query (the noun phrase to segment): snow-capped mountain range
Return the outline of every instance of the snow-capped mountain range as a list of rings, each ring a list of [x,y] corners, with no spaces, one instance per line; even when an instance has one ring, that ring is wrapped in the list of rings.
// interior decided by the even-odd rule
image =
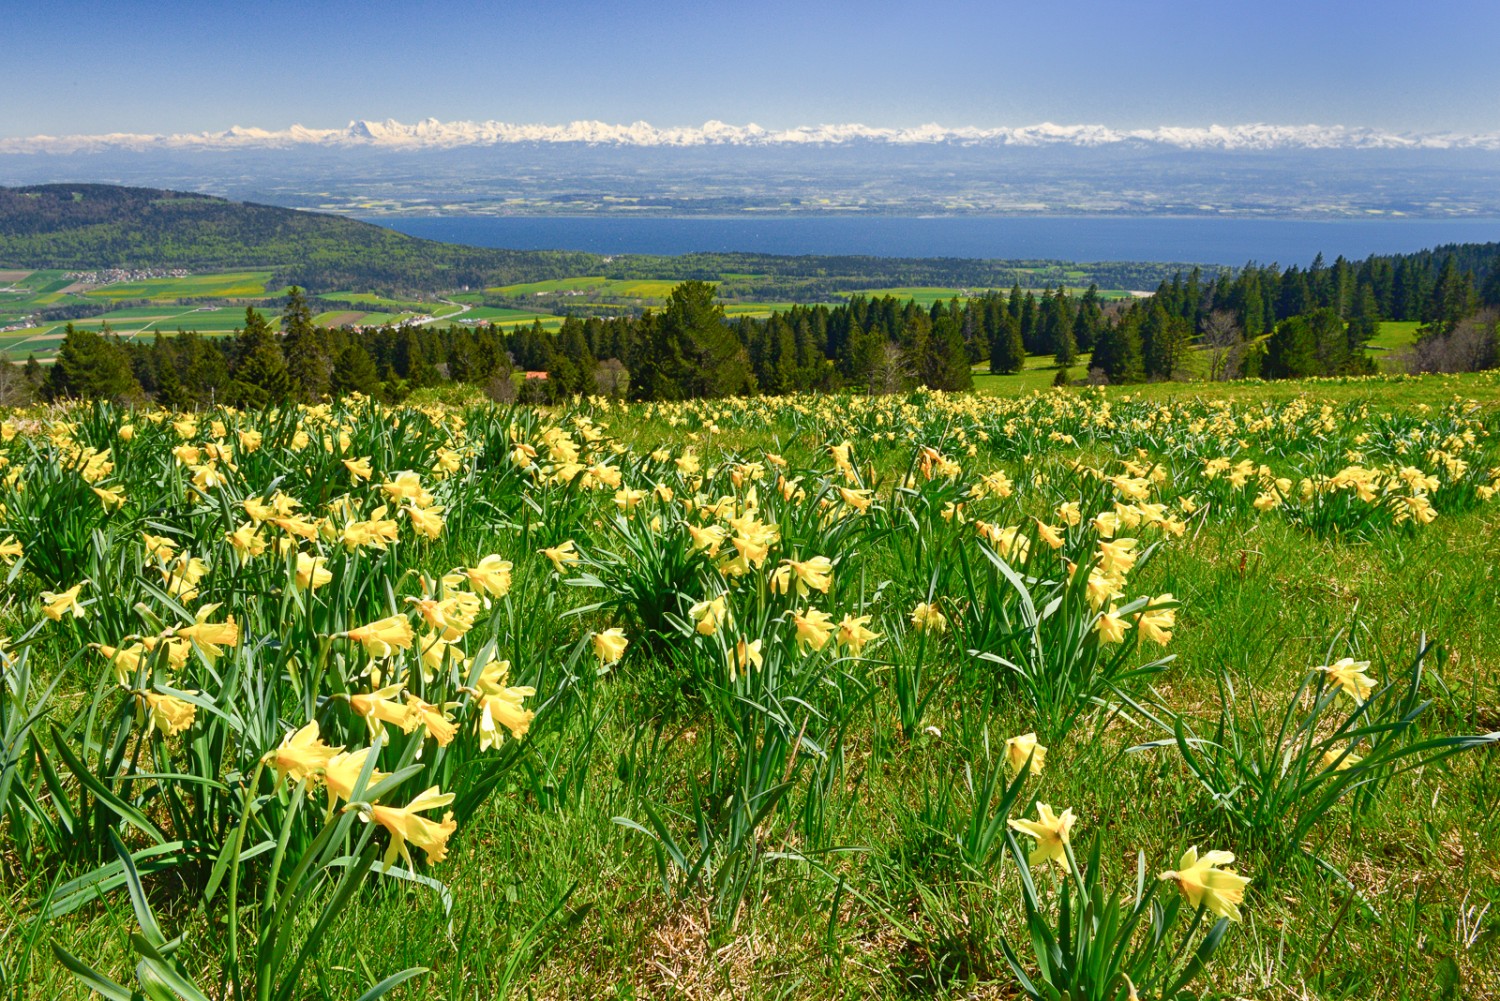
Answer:
[[[1402,133],[1365,127],[1253,124],[1226,126],[1117,129],[1102,125],[1060,125],[1048,122],[1024,127],[947,127],[935,124],[904,128],[873,127],[860,124],[830,124],[777,130],[710,120],[701,126],[659,127],[639,121],[627,125],[581,120],[559,125],[427,120],[409,124],[396,121],[355,120],[342,128],[319,129],[296,125],[278,130],[236,126],[223,131],[156,135],[126,133],[0,138],[0,154],[68,153],[113,150],[229,150],[306,147],[366,147],[406,150],[523,144],[581,144],[643,147],[843,145],[861,143],[1028,147],[1049,146],[1106,147],[1117,144],[1157,145],[1187,150],[1369,149],[1467,149],[1500,150],[1500,133]]]

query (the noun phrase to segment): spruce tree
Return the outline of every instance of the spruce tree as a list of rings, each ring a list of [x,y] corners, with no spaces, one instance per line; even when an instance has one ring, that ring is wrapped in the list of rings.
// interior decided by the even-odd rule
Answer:
[[[357,340],[351,340],[337,355],[330,377],[330,391],[336,396],[358,393],[377,398],[381,390],[381,382],[378,371],[369,354]]]
[[[278,340],[262,316],[251,307],[247,307],[244,327],[236,333],[235,341],[236,362],[233,370],[235,402],[252,408],[280,405],[290,398],[293,387]]]

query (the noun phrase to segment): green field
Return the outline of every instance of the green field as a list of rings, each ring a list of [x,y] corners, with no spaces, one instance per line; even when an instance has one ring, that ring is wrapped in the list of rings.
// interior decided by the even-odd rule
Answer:
[[[1030,983],[1078,1001],[1157,1001],[1183,975],[1172,1001],[1482,1001],[1500,996],[1500,942],[1488,922],[1500,907],[1500,588],[1500,374],[1215,385],[1176,383],[1010,396],[921,393],[538,408],[423,399],[409,408],[334,403],[325,414],[213,410],[192,422],[124,408],[13,413],[0,499],[11,577],[0,617],[7,740],[22,747],[0,792],[5,991],[13,998],[92,998],[82,968],[158,998],[360,998],[397,975],[399,1001],[598,998],[1011,1001]],[[245,441],[211,486],[182,452]],[[298,501],[297,518],[247,522],[246,498]],[[1073,958],[1122,961],[1121,976],[1078,988]],[[1329,479],[1354,467],[1369,495]],[[433,455],[455,457],[456,471],[429,473]]]
[[[112,299],[178,299],[201,298],[259,299],[271,294],[267,287],[271,277],[270,271],[242,271],[115,283],[86,291],[84,295],[91,298]]]
[[[610,279],[599,276],[580,277],[496,287],[485,290],[492,294],[510,297],[519,297],[560,294],[573,292],[614,299],[650,299],[665,300],[678,282],[628,279]]]
[[[405,311],[419,311],[429,308],[431,304],[413,300],[404,300],[388,298],[372,292],[360,293],[344,291],[320,293],[318,297],[330,300],[375,306],[390,307]]]

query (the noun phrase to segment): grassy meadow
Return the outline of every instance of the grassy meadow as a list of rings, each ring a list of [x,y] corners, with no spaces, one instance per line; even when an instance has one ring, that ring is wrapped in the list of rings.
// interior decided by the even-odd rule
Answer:
[[[1500,993],[1500,820],[1495,745],[1500,739],[1500,379],[1493,374],[1020,393],[730,400],[628,406],[597,398],[546,411],[435,397],[395,409],[359,402],[267,413],[32,410],[0,424],[0,556],[8,565],[0,694],[0,877],[5,883],[0,983],[8,997],[349,998],[1319,998],[1486,998]]]

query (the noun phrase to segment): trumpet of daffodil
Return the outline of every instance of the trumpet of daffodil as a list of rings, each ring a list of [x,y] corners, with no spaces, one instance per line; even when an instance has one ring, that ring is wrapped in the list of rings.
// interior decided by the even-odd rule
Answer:
[[[497,661],[485,666],[475,687],[480,695],[480,713],[478,721],[479,749],[485,751],[503,743],[502,727],[509,731],[514,739],[525,737],[535,713],[523,706],[523,699],[535,695],[535,689],[530,686],[508,686],[509,661]]]
[[[517,443],[513,448],[510,454],[510,460],[512,464],[521,469],[529,468],[534,465],[534,461],[538,453],[533,446],[523,443]]]
[[[331,747],[321,740],[318,724],[315,719],[296,732],[287,734],[278,748],[266,754],[264,759],[283,777],[294,783],[321,775],[330,761],[343,747]]]
[[[509,592],[512,582],[512,564],[493,553],[481,559],[477,566],[464,568],[462,572],[468,579],[475,590],[485,596],[485,606],[489,607],[489,597],[503,597]]]
[[[1099,546],[1099,570],[1106,575],[1116,575],[1128,573],[1133,567],[1138,556],[1134,551],[1138,540],[1131,538],[1122,538],[1111,541],[1100,541]]]
[[[1009,563],[1024,563],[1030,552],[1030,539],[1023,535],[1018,525],[997,530],[990,536],[990,540],[997,554]]]
[[[127,646],[117,647],[92,642],[90,646],[104,656],[115,673],[116,683],[123,687],[129,687],[131,678],[139,673],[143,660],[148,651],[143,644],[136,642]]]
[[[351,629],[342,635],[362,645],[371,657],[389,657],[398,649],[410,649],[414,639],[414,632],[410,622],[405,615],[394,614],[369,624]]]
[[[451,475],[459,471],[462,467],[462,457],[459,453],[445,447],[440,447],[437,451],[436,457],[432,470],[435,476],[440,479]]]
[[[410,692],[406,692],[407,713],[401,724],[404,732],[411,733],[420,728],[425,728],[428,734],[432,736],[440,747],[446,747],[453,739],[457,732],[457,726],[448,715],[448,707],[426,702]]]
[[[435,540],[441,536],[445,523],[441,515],[443,508],[439,506],[420,508],[414,505],[407,505],[404,509],[412,525],[414,531],[426,538]]]
[[[850,489],[839,486],[838,491],[841,500],[845,506],[861,513],[865,512],[873,503],[872,493],[866,489]]]
[[[302,553],[297,553],[294,576],[296,587],[301,590],[316,590],[332,581],[332,572],[325,568],[326,558],[319,556],[315,557]]]
[[[436,785],[421,793],[405,807],[374,805],[369,809],[369,819],[381,825],[390,833],[391,843],[383,858],[383,864],[389,866],[399,855],[405,859],[409,868],[415,868],[409,849],[411,845],[421,848],[429,864],[439,863],[445,858],[448,839],[457,828],[451,811],[446,811],[441,822],[436,822],[418,815],[423,812],[450,805],[454,799],[453,793],[443,794]]]
[[[1071,807],[1058,816],[1048,804],[1037,802],[1038,820],[1010,819],[1007,825],[1012,829],[1036,838],[1036,846],[1029,856],[1029,865],[1033,867],[1047,861],[1055,861],[1067,869],[1068,865],[1066,849],[1075,818]]]
[[[1167,593],[1154,598],[1151,607],[1137,615],[1136,626],[1140,635],[1162,646],[1166,645],[1170,642],[1175,624],[1175,609],[1154,607],[1160,604],[1176,601],[1171,593]]]
[[[622,487],[614,494],[614,501],[619,510],[628,514],[633,511],[646,498],[646,491],[635,488]]]
[[[420,507],[430,506],[432,498],[422,485],[420,475],[411,471],[404,471],[380,485],[380,489],[393,502],[409,501]]]
[[[444,599],[422,598],[408,598],[407,601],[415,606],[429,626],[441,631],[442,639],[451,642],[463,636],[473,627],[481,604],[480,596],[460,591]]]
[[[258,525],[276,516],[278,512],[274,506],[264,502],[258,498],[248,498],[241,502],[242,507],[253,522]]]
[[[364,720],[372,739],[381,733],[381,723],[386,722],[404,728],[407,717],[407,708],[394,701],[405,686],[401,683],[396,683],[373,691],[349,696],[349,703],[354,712]]]
[[[384,518],[387,508],[383,505],[372,511],[370,519],[359,521],[351,521],[344,526],[340,535],[340,540],[348,552],[367,547],[383,550],[399,540],[399,525],[395,520]]]
[[[438,674],[453,662],[463,664],[465,660],[461,651],[455,644],[444,639],[440,633],[433,631],[421,636],[416,643],[419,659],[419,664],[424,683],[431,684]]]
[[[694,621],[696,631],[704,636],[714,635],[721,627],[731,622],[731,613],[728,607],[727,596],[722,594],[717,597],[696,603],[689,609],[689,617]]]
[[[176,545],[172,539],[142,532],[144,553],[148,560],[154,559],[167,562],[173,559],[176,554]]]
[[[187,640],[168,635],[163,637],[147,636],[142,638],[141,644],[148,653],[154,653],[159,647],[163,649],[168,669],[172,671],[181,670],[186,664],[192,650],[192,644]]]
[[[702,550],[711,558],[717,555],[720,547],[727,537],[725,530],[721,527],[713,525],[700,527],[689,524],[687,530],[692,542],[691,548],[695,551]]]
[[[327,787],[330,812],[339,798],[347,802],[353,798],[355,786],[373,748],[366,747],[352,753],[341,751],[330,758],[323,771],[323,778]],[[373,787],[390,774],[373,767],[366,783],[367,788]]]
[[[253,453],[261,447],[263,440],[263,436],[261,432],[253,430],[237,430],[236,434],[241,452],[247,454]]]
[[[1236,921],[1240,920],[1239,904],[1243,902],[1244,889],[1250,880],[1222,867],[1232,863],[1236,857],[1229,851],[1207,851],[1200,858],[1195,845],[1182,856],[1177,870],[1161,872],[1158,879],[1174,882],[1191,905],[1205,907],[1214,915]]]
[[[792,619],[796,628],[796,642],[801,650],[821,651],[834,633],[831,617],[818,609],[809,607],[799,612],[792,612]]]
[[[370,457],[342,460],[343,465],[350,473],[355,482],[372,479],[373,473]]]
[[[122,488],[112,488],[90,487],[100,500],[106,511],[119,510],[125,502],[126,497]]]
[[[1060,549],[1064,543],[1060,530],[1043,522],[1039,519],[1034,519],[1037,527],[1038,538],[1051,549]]]
[[[1078,526],[1082,520],[1078,502],[1069,501],[1061,503],[1057,509],[1057,515],[1060,521],[1069,526]]]
[[[826,594],[829,590],[831,585],[832,562],[828,557],[815,556],[805,561],[783,560],[783,565],[790,570],[796,579],[796,589],[799,597],[806,596],[810,590],[816,590]]]
[[[1324,771],[1345,771],[1357,765],[1363,760],[1362,756],[1349,752],[1345,752],[1334,749],[1328,749],[1321,755],[1320,764]]]
[[[155,728],[168,738],[189,729],[195,718],[196,707],[193,703],[168,695],[152,691],[146,691],[140,694],[147,712],[148,724]]]
[[[62,592],[42,591],[40,595],[43,613],[54,622],[60,621],[67,613],[76,618],[82,618],[85,613],[79,602],[79,597],[82,587],[89,582],[84,581]]]
[[[762,640],[758,638],[752,641],[739,640],[729,657],[729,671],[731,684],[735,682],[739,674],[748,674],[751,670],[760,668],[763,663]]]
[[[940,634],[945,633],[949,622],[935,603],[922,602],[916,605],[909,619],[913,627],[919,631],[930,631]]]
[[[1370,662],[1357,662],[1346,656],[1331,665],[1320,666],[1316,669],[1324,673],[1357,703],[1361,704],[1368,699],[1375,686],[1375,681],[1366,674],[1370,666]]]
[[[225,534],[225,540],[245,559],[256,557],[263,553],[266,548],[266,541],[259,536],[257,527],[254,522],[248,522],[234,530]]]
[[[540,549],[541,554],[551,561],[557,573],[561,575],[566,572],[566,566],[573,563],[580,562],[581,558],[577,553],[573,540],[568,540],[555,547]]]
[[[1005,752],[1007,764],[1012,776],[1018,775],[1030,759],[1029,775],[1038,776],[1043,773],[1048,747],[1039,744],[1035,732],[1022,735],[1008,738],[1005,743]]]
[[[743,535],[736,535],[731,540],[742,561],[750,567],[759,567],[769,555],[769,543],[763,540]]]
[[[872,617],[868,615],[853,617],[846,615],[839,624],[837,630],[837,643],[848,650],[855,656],[861,656],[864,646],[880,638],[880,634],[874,632],[868,628]]]
[[[198,593],[197,585],[207,573],[208,567],[201,559],[184,554],[169,566],[159,568],[167,592],[173,597],[185,602],[194,600]]]
[[[601,632],[594,633],[592,640],[593,650],[602,665],[611,665],[620,661],[629,642],[622,628],[614,627]]]
[[[223,654],[223,647],[233,647],[239,644],[240,636],[239,629],[232,614],[222,623],[212,623],[207,620],[220,607],[219,603],[202,606],[195,614],[195,621],[193,625],[176,627],[175,635],[191,642],[212,664]]]
[[[1124,641],[1126,632],[1130,627],[1130,622],[1124,617],[1118,614],[1113,605],[1107,609],[1100,612],[1095,624],[1095,631],[1099,638],[1099,643],[1110,644],[1118,644]]]

